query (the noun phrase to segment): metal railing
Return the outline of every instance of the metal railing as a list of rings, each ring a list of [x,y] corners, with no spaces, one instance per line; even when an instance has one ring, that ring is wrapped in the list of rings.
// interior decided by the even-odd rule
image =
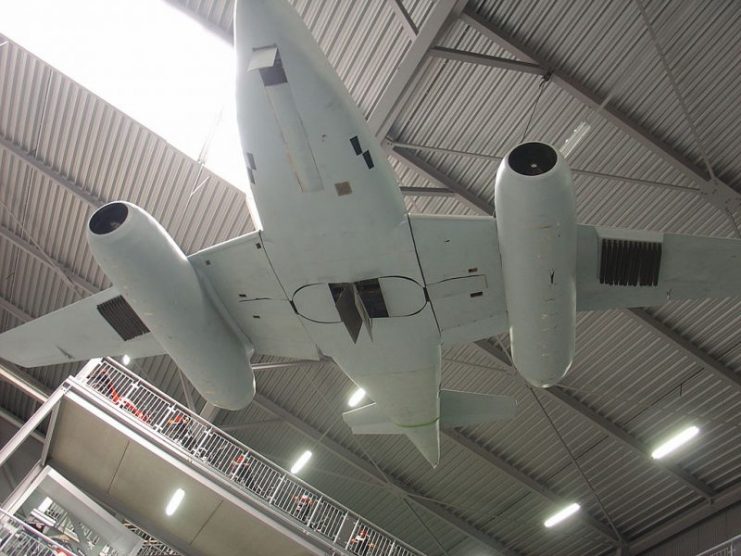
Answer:
[[[87,365],[77,376],[76,380],[90,388],[139,423],[160,434],[164,441],[171,443],[254,497],[258,498],[292,519],[304,529],[318,535],[331,545],[349,553],[361,556],[419,556],[420,552],[372,524],[257,453],[152,386],[117,362],[110,359],[104,359],[94,365]]]
[[[741,555],[741,535],[739,535],[717,546],[698,554],[697,556],[734,556]]]
[[[138,556],[182,556],[179,552],[162,541],[154,537],[147,532],[130,522],[125,522],[126,528],[131,531],[144,540],[144,543],[138,553]]]
[[[66,548],[44,535],[39,531],[8,513],[0,508],[0,553],[4,556],[72,556],[76,554],[72,549]]]
[[[104,556],[120,556],[120,553],[106,544],[99,534],[80,521],[74,520],[66,509],[54,502],[52,502],[45,511],[41,514],[53,522],[53,528],[61,532],[69,539],[69,543],[73,549],[77,547],[84,547],[88,550],[82,552],[89,553],[94,549],[95,553]]]

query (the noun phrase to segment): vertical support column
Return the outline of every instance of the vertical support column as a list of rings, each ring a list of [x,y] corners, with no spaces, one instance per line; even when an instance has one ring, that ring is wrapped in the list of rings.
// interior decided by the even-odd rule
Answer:
[[[66,381],[50,396],[8,442],[0,451],[0,466],[4,465],[12,455],[49,414],[69,389],[69,385]]]

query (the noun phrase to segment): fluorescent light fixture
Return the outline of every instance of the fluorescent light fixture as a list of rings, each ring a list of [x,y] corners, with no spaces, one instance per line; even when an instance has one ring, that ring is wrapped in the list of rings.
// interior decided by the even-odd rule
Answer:
[[[41,513],[45,513],[50,507],[52,503],[52,499],[48,497],[46,497],[41,503],[38,507],[38,509]]]
[[[660,459],[674,451],[696,436],[699,432],[699,428],[696,426],[690,426],[669,439],[652,451],[651,455],[653,459]]]
[[[550,528],[560,523],[572,515],[579,511],[580,507],[579,503],[572,503],[561,510],[547,519],[544,523],[545,527]]]
[[[312,452],[308,450],[301,455],[293,465],[290,470],[292,474],[297,474],[306,464],[312,456]]]
[[[348,401],[348,405],[351,407],[357,406],[360,402],[364,398],[366,393],[364,389],[358,387],[351,396]]]
[[[128,365],[131,361],[131,359],[127,354],[123,355],[122,360],[123,365]]]
[[[172,516],[176,511],[184,498],[185,494],[183,489],[178,488],[173,494],[168,503],[166,507],[165,512],[167,516]]]

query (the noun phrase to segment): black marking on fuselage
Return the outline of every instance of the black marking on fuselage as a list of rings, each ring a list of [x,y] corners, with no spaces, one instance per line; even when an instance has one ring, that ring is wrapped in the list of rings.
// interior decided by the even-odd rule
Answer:
[[[368,150],[363,151],[362,147],[359,140],[357,136],[350,137],[350,142],[357,157],[362,155],[362,156],[369,170],[374,167],[374,163],[371,154]]]
[[[353,148],[356,155],[361,155],[363,151],[358,138],[359,137],[355,136],[351,138],[350,137],[350,142]]]

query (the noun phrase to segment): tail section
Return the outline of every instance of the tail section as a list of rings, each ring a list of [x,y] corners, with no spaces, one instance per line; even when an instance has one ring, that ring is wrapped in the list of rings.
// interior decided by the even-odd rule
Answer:
[[[439,463],[440,452],[439,425],[452,427],[469,425],[513,418],[516,412],[516,401],[511,397],[446,390],[440,390],[440,417],[433,422],[416,425],[398,425],[391,422],[375,403],[343,413],[343,418],[355,434],[404,434],[415,446],[433,467]]]

